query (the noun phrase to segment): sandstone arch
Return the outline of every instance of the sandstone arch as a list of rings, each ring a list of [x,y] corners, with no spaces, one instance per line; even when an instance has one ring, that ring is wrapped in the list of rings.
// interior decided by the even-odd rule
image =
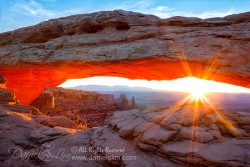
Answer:
[[[167,19],[161,19],[155,16],[123,11],[113,11],[109,12],[100,12],[89,14],[71,16],[47,21],[34,26],[23,28],[13,31],[0,34],[0,73],[8,80],[7,87],[15,92],[19,98],[21,103],[26,104],[30,103],[46,86],[54,87],[62,83],[68,79],[77,78],[82,78],[94,76],[115,76],[124,77],[132,79],[142,79],[155,80],[172,79],[191,76],[225,82],[250,88],[250,38],[249,34],[250,24],[250,12],[246,13],[228,16],[223,18],[213,18],[204,20],[197,18],[174,17]]]

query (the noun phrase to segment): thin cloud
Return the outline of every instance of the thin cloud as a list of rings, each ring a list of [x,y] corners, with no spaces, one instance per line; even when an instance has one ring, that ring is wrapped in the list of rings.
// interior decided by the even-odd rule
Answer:
[[[88,12],[93,12],[97,11],[106,10],[112,10],[121,9],[131,11],[141,12],[142,13],[155,15],[162,18],[168,18],[174,16],[196,17],[202,18],[202,19],[206,18],[217,17],[223,17],[227,15],[230,15],[236,13],[245,12],[247,11],[236,11],[235,9],[231,9],[227,11],[208,11],[200,13],[195,13],[183,11],[179,11],[176,9],[172,8],[168,6],[161,6],[151,7],[154,5],[149,1],[143,1],[143,0],[135,3],[130,1],[126,1],[116,6],[114,6],[111,4],[103,8],[99,8]],[[42,20],[55,18],[70,15],[83,13],[88,11],[86,11],[81,9],[74,9],[62,11],[54,11],[46,9],[43,5],[34,0],[32,0],[27,3],[19,3],[15,4],[12,8],[12,11],[30,16],[43,18],[41,19],[44,19]],[[43,0],[46,1],[54,1],[52,0]]]
[[[220,17],[225,17],[223,16],[231,15],[237,13],[246,12],[248,12],[243,10],[241,11],[237,11],[233,9],[230,10],[222,12],[204,12],[197,15],[197,17],[204,18]]]
[[[41,1],[48,2],[55,2],[57,0],[43,0]]]
[[[28,16],[32,16],[44,18],[51,18],[56,16],[56,14],[52,11],[45,9],[42,5],[37,2],[33,0],[26,3],[18,3],[14,5],[11,9],[12,11],[23,14]]]
[[[146,14],[150,14],[155,15],[161,18],[167,18],[175,16],[194,17],[198,17],[203,19],[207,18],[216,17],[222,17],[233,14],[237,13],[248,12],[245,10],[238,10],[232,9],[224,11],[209,11],[198,13],[189,12],[185,11],[180,11],[174,8],[172,8],[168,6],[160,6],[152,7],[153,5],[154,4],[150,2],[152,1],[143,1],[143,0],[136,3],[134,3],[130,1],[126,1],[121,4],[121,5],[109,7],[110,8],[107,7],[109,10],[120,9],[139,12]]]
[[[142,11],[144,10],[140,10],[140,12],[151,14],[153,14],[162,18],[167,18],[175,16],[193,17],[196,17],[204,19],[207,18],[218,17],[222,17],[233,14],[243,12],[247,12],[245,11],[236,11],[235,9],[231,9],[227,11],[219,11],[221,12],[215,11],[211,11],[199,13],[195,13],[183,11],[179,11],[175,9],[171,8],[167,6],[156,6],[158,7],[147,9],[149,10]]]
[[[46,9],[43,5],[34,0],[32,0],[27,3],[18,3],[14,5],[11,9],[12,11],[17,13],[26,15],[32,17],[40,18],[42,20],[47,20],[55,18],[62,17],[75,14],[83,13],[84,12],[80,9],[74,9],[62,11],[54,11]],[[52,0],[43,0],[46,1],[54,1]]]

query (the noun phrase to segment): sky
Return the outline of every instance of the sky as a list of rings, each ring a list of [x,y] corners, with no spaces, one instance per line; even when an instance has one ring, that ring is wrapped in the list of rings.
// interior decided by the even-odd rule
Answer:
[[[166,81],[159,81],[137,80],[130,80],[126,78],[114,77],[90,77],[92,78],[78,79],[73,79],[69,80],[58,86],[59,87],[66,87],[64,88],[74,87],[80,85],[93,85],[122,86],[127,86],[134,87],[141,86],[157,90],[169,91],[173,91],[195,93],[219,92],[234,93],[250,93],[250,89],[242,87],[224,83],[214,81],[210,80],[204,80],[193,77],[180,78],[175,80]]]
[[[0,0],[0,33],[13,30],[19,28],[37,24],[43,21],[46,21],[50,19],[62,17],[77,14],[81,14],[94,12],[99,11],[107,11],[120,9],[124,10],[156,15],[162,18],[167,18],[173,16],[199,17],[201,18],[218,17],[222,17],[227,15],[245,12],[250,11],[250,0],[178,0]]]

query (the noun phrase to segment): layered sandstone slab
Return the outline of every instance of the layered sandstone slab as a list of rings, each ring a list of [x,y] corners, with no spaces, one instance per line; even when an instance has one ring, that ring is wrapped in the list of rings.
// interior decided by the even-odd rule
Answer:
[[[68,79],[77,78],[82,78],[94,76],[118,76],[133,79],[144,79],[153,80],[172,79],[189,76],[194,76],[243,86],[250,87],[250,67],[249,63],[250,59],[250,36],[249,32],[250,26],[250,12],[246,13],[228,16],[223,18],[213,18],[204,20],[197,18],[174,17],[167,19],[161,19],[155,16],[123,11],[111,11],[109,12],[99,12],[90,14],[76,15],[47,21],[34,26],[23,28],[13,31],[0,34],[0,71],[8,81],[7,87],[14,91],[20,99],[21,103],[27,104],[40,94],[45,87],[55,87],[62,83]]]
[[[193,105],[187,105],[179,107],[148,108],[143,111],[131,110],[119,112],[115,112],[107,125],[96,130],[91,137],[93,142],[93,146],[97,148],[99,147],[104,148],[108,147],[111,149],[126,147],[126,151],[122,152],[113,152],[105,151],[104,155],[115,156],[137,155],[139,157],[141,152],[150,153],[154,159],[153,161],[149,158],[143,160],[143,162],[134,162],[136,164],[148,164],[142,166],[160,166],[161,163],[169,167],[168,162],[156,161],[156,157],[165,158],[165,160],[170,160],[176,163],[174,166],[182,165],[187,166],[226,166],[230,167],[237,166],[249,166],[250,162],[249,158],[250,152],[249,150],[250,144],[249,138],[250,134],[249,128],[250,118],[250,114],[241,114],[236,112],[219,110],[215,112],[209,108],[203,106],[199,106],[199,110],[195,110]],[[132,162],[124,160],[123,163],[128,166],[132,166]],[[246,122],[240,122],[244,118]]]

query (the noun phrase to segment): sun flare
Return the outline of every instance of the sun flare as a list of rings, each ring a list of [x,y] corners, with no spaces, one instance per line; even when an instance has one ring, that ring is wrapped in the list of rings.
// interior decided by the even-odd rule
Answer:
[[[196,91],[191,92],[191,97],[196,99],[200,99],[204,97],[206,93],[207,93],[209,92],[198,90]]]

